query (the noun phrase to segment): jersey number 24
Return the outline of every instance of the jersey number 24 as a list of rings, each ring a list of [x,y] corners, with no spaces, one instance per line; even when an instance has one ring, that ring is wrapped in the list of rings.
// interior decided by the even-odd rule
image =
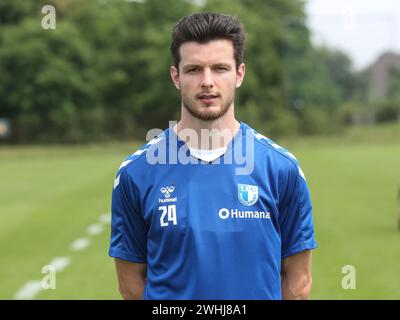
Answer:
[[[158,208],[162,213],[160,219],[160,221],[161,227],[165,227],[169,225],[169,221],[173,223],[173,225],[177,225],[176,205],[169,205],[167,206],[161,206]],[[166,219],[167,217],[167,221]]]

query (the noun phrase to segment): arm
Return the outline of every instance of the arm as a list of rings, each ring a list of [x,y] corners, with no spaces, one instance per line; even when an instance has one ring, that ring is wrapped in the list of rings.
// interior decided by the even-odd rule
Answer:
[[[283,260],[282,265],[282,296],[283,300],[304,300],[309,298],[312,283],[311,270],[311,250],[306,250],[304,251],[288,257]]]
[[[136,263],[130,262],[116,258],[115,262],[119,286],[119,291],[122,296],[124,300],[138,300],[142,299],[146,278],[147,264],[143,263]]]

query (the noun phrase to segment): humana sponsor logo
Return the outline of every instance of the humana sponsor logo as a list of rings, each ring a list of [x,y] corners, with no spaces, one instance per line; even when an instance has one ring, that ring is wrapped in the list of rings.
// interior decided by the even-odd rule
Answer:
[[[218,213],[220,218],[222,219],[226,219],[230,218],[234,219],[235,218],[251,218],[266,219],[270,219],[270,214],[269,212],[259,211],[242,211],[237,209],[233,209],[221,208]]]

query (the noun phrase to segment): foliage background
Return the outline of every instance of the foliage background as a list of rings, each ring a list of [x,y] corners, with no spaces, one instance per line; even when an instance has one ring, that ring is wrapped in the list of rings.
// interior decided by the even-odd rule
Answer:
[[[213,11],[238,16],[245,26],[247,34],[245,58],[247,73],[244,84],[237,94],[236,110],[239,118],[270,136],[340,133],[351,121],[352,113],[363,114],[368,104],[368,73],[353,72],[350,58],[343,53],[331,48],[320,48],[312,45],[304,11],[304,2],[297,0],[212,0],[200,6],[187,0],[157,0],[135,1],[111,0],[55,0],[51,1],[35,0],[4,1],[0,2],[0,117],[10,120],[11,135],[0,143],[80,143],[84,142],[141,139],[149,128],[166,128],[169,120],[177,120],[179,116],[179,95],[172,85],[169,75],[171,60],[169,50],[171,28],[182,16],[199,11]],[[45,3],[56,7],[56,29],[45,30],[40,26],[44,15],[40,10]],[[390,107],[373,104],[372,109],[383,109],[383,115],[374,117],[374,121],[394,121],[400,113],[397,101]],[[397,88],[400,82],[400,76],[393,72],[391,84],[392,100],[399,99]]]

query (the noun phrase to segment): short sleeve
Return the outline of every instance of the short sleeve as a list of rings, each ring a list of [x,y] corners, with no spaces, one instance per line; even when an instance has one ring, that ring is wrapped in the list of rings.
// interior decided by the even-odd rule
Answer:
[[[289,170],[285,185],[281,202],[279,206],[279,221],[281,236],[282,259],[305,250],[316,249],[317,245],[314,234],[313,212],[310,194],[304,174],[299,166],[293,164]]]
[[[117,174],[112,193],[112,198],[111,211],[112,215],[111,224],[111,235],[109,252],[109,256],[133,262],[142,263],[146,263],[147,248],[146,227],[145,221],[140,209],[138,195],[138,191],[132,180],[132,179],[125,167],[122,171]]]

